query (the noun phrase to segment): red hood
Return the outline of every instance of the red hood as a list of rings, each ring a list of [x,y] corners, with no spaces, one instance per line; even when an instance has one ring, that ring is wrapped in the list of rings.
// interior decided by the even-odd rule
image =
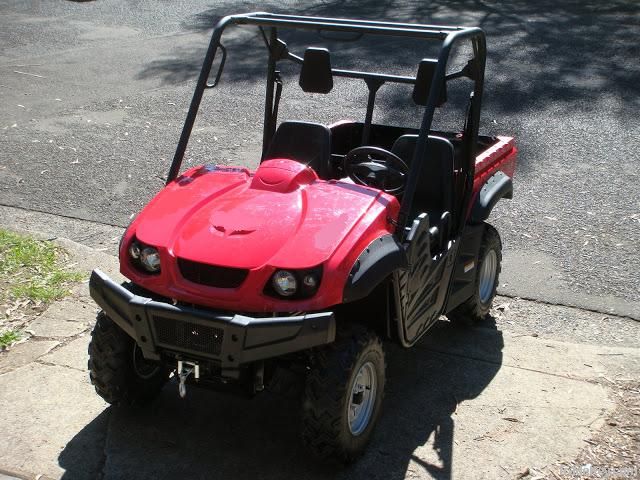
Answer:
[[[375,190],[340,182],[318,180],[313,170],[291,160],[272,160],[263,163],[253,176],[245,169],[217,167],[201,167],[188,172],[163,190],[141,213],[135,222],[135,235],[144,243],[167,249],[173,256],[214,265],[253,269],[268,265],[284,268],[303,268],[316,266],[328,260],[358,222],[373,205],[383,200]]]

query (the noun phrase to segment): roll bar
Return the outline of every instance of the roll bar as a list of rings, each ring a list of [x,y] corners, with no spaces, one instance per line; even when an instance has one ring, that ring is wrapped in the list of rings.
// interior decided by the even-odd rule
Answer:
[[[222,69],[217,72],[215,83],[208,84],[210,72],[219,46],[226,59],[226,51],[219,41],[228,25],[250,25],[259,27],[263,33],[265,28],[269,28],[269,35],[264,37],[269,53],[263,139],[263,151],[265,151],[274,133],[281,85],[276,89],[279,79],[276,67],[277,60],[288,60],[302,64],[302,58],[287,51],[285,44],[278,39],[277,28],[284,28],[355,33],[361,35],[368,34],[415,38],[442,42],[434,75],[421,123],[418,140],[401,205],[396,232],[398,238],[403,238],[408,216],[424,161],[416,160],[425,158],[428,137],[437,103],[444,80],[466,76],[475,81],[464,133],[462,174],[464,179],[463,193],[453,210],[460,212],[462,205],[468,204],[472,192],[475,162],[475,148],[477,141],[484,76],[486,53],[486,42],[484,32],[479,28],[475,28],[332,18],[274,14],[262,12],[228,16],[221,19],[214,28],[179,141],[167,178],[167,184],[177,178],[205,88],[217,85]],[[338,69],[331,69],[334,76],[364,79],[370,91],[367,117],[372,113],[375,91],[384,82],[415,84],[416,77]],[[463,70],[446,75],[446,66],[453,46],[461,40],[471,40],[475,57]],[[460,231],[464,221],[463,215],[459,215],[453,229]]]

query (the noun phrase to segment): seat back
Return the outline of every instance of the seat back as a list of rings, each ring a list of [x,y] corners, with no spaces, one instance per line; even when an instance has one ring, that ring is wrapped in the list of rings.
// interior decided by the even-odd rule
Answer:
[[[320,124],[307,122],[287,121],[280,124],[275,133],[264,159],[286,158],[294,160],[309,166],[315,171],[319,178],[326,179],[331,178],[330,158],[331,152],[331,131],[327,126]]]
[[[451,212],[453,205],[454,153],[454,148],[450,141],[444,138],[435,136],[428,136],[426,156],[427,163],[423,164],[415,193],[411,212],[428,212],[431,224],[436,223],[444,212]],[[399,137],[395,142],[391,150],[408,164],[412,163],[419,135],[407,134]]]

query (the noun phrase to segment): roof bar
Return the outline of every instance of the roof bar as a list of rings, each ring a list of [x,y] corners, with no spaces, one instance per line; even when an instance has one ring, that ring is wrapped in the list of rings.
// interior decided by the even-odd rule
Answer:
[[[350,78],[357,78],[366,80],[369,79],[375,79],[395,83],[415,84],[416,78],[411,76],[405,76],[357,71],[331,68],[332,73],[334,76]],[[300,64],[303,62],[303,58],[299,56],[289,52],[286,58]]]
[[[325,17],[318,17],[300,16],[279,14],[263,13],[256,15],[252,15],[252,18],[262,17],[276,19],[284,19],[305,21],[312,24],[320,22],[353,25],[382,26],[397,28],[403,28],[437,30],[453,31],[460,30],[466,28],[461,26],[447,26],[424,24],[418,24],[394,22],[375,21]]]
[[[237,23],[242,24],[281,27],[290,27],[304,29],[318,29],[332,31],[345,31],[352,32],[356,31],[365,33],[396,36],[407,36],[419,38],[427,38],[444,40],[451,31],[441,30],[428,30],[417,28],[395,27],[372,26],[356,24],[321,22],[312,22],[296,20],[279,19],[260,17],[246,17],[238,20]]]

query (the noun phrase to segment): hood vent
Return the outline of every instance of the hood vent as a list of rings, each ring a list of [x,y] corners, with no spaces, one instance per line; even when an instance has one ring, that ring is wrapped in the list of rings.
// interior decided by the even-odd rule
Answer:
[[[192,282],[212,287],[223,288],[237,288],[242,284],[248,275],[249,270],[245,269],[215,266],[178,258],[178,265],[182,276],[186,279]]]

